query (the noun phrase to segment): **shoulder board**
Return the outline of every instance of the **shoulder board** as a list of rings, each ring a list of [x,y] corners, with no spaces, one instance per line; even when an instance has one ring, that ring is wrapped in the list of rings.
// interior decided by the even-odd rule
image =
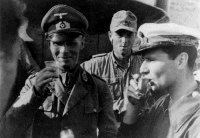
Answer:
[[[95,74],[92,74],[93,77],[94,75],[94,77],[99,79],[105,82],[107,82],[99,76]]]
[[[92,58],[100,57],[105,56],[108,54],[106,53],[100,53],[102,54],[97,54],[92,56]]]

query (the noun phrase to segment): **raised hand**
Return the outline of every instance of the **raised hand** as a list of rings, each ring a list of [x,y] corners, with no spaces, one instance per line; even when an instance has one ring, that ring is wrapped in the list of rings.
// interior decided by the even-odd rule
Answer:
[[[132,79],[130,80],[130,84],[128,88],[127,96],[129,101],[130,102],[134,105],[138,104],[139,100],[144,97],[147,91],[147,86],[148,80],[144,79],[141,78],[139,74],[134,74],[133,76],[132,74]]]
[[[45,89],[47,87],[47,83],[48,84],[54,80],[56,78],[58,78],[58,74],[56,72],[57,68],[55,67],[48,67],[46,68],[45,68],[38,73],[36,77],[35,85],[34,85],[36,92],[40,94],[40,95],[44,95]]]

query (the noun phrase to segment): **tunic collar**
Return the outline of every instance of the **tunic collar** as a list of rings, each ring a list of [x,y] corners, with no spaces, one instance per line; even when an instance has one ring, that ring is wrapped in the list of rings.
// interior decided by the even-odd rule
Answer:
[[[112,51],[111,55],[114,65],[115,68],[119,67],[117,66],[121,67],[121,66],[116,59],[114,53],[114,51]],[[132,60],[133,60],[132,52],[131,50],[131,55],[129,59],[128,66],[128,68],[132,66],[133,66],[133,64]]]
[[[200,86],[198,81],[198,88],[194,91],[191,92],[184,96],[175,103],[169,110],[169,115],[171,127],[173,128],[174,132],[178,132],[183,125],[187,122],[187,120],[193,116],[198,109],[199,111],[200,105]]]
[[[63,85],[67,87],[69,86],[69,87],[74,85],[76,81],[79,74],[79,66],[78,65],[70,72],[64,72],[60,73],[60,78]]]

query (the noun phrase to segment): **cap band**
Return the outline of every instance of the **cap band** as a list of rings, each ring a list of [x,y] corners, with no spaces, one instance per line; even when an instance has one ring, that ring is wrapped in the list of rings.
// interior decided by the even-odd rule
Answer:
[[[140,50],[141,50],[153,47],[160,45],[164,46],[173,45],[189,46],[193,46],[198,47],[199,43],[197,39],[191,36],[181,35],[161,35],[159,36],[154,37],[146,38],[148,37],[143,37],[141,40],[141,45],[139,49]]]
[[[74,32],[84,34],[88,27],[88,22],[85,16],[81,13],[75,9],[66,5],[62,5],[62,4],[60,5],[56,5],[49,10],[43,18],[42,22],[41,23],[41,27],[46,34],[50,34],[56,32],[64,32],[62,31],[70,32]]]
[[[140,54],[145,50],[157,47],[170,46],[174,46],[174,47],[178,46],[185,47],[193,47],[197,49],[199,45],[200,35],[200,33],[194,29],[181,25],[173,23],[162,23],[156,24],[158,23],[146,23],[142,25],[141,25],[138,30],[138,34],[137,35],[140,40],[140,45],[138,50],[134,51],[134,54]]]
[[[173,45],[180,44],[184,46],[185,45],[190,45],[195,46],[193,45],[198,45],[198,40],[195,38],[191,36],[181,35],[161,35],[159,36],[147,38],[146,37],[142,38],[141,45],[153,45],[157,43],[165,43],[169,42],[175,44]]]

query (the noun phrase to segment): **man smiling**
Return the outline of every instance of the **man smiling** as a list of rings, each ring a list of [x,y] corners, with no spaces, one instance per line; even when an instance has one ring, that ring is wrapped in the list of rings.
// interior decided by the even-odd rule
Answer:
[[[29,137],[36,138],[59,138],[60,132],[65,127],[69,128],[74,134],[75,138],[114,138],[116,135],[116,130],[115,119],[112,107],[113,100],[106,82],[93,75],[91,75],[82,69],[78,63],[78,60],[80,52],[84,47],[85,33],[88,27],[88,22],[83,14],[73,8],[66,5],[56,5],[49,10],[42,20],[41,26],[49,43],[50,50],[54,59],[57,63],[60,74],[56,74],[56,67],[46,67],[34,75],[30,76],[27,80],[25,85],[21,91],[19,98],[9,110],[1,121],[1,125],[3,128],[3,137],[10,138],[16,137],[17,138]]]

